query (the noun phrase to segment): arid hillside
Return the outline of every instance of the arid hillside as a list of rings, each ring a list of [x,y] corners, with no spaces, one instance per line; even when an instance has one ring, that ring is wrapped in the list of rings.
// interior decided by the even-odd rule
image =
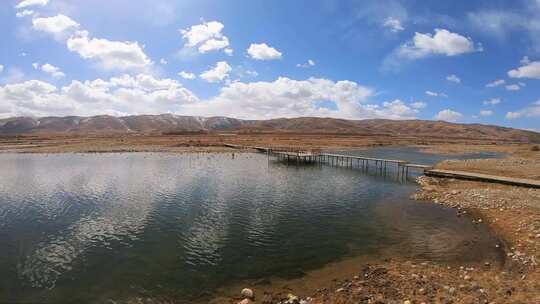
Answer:
[[[257,120],[245,120],[223,117],[209,117],[181,116],[169,114],[161,115],[145,115],[118,117],[110,116],[78,117],[79,116],[34,118],[26,117],[19,117],[0,120],[0,135],[49,134],[117,134],[130,133],[153,134],[168,134],[194,132],[274,133],[284,132],[289,133],[303,133],[348,134],[372,136],[383,135],[411,137],[425,137],[467,139],[478,139],[498,141],[525,142],[540,143],[540,133],[504,127],[478,124],[457,124],[440,121],[372,119],[368,120],[347,120],[343,119],[306,117],[285,119]]]

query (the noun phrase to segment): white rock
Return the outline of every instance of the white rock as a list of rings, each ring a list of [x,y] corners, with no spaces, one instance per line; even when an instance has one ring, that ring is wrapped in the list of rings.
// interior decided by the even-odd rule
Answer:
[[[244,288],[243,290],[242,288],[241,295],[243,298],[252,299],[254,296],[253,290],[252,290],[248,288]]]

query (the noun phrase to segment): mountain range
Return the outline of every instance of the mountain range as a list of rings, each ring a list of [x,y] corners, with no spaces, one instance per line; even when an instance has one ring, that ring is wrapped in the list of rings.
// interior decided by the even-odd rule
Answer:
[[[448,138],[480,139],[498,141],[540,142],[540,133],[530,131],[492,125],[451,123],[442,121],[372,119],[360,120],[352,120],[329,118],[301,117],[297,118],[286,118],[263,120],[246,120],[224,117],[210,117],[182,116],[170,114],[160,115],[139,115],[119,117],[105,115],[88,117],[73,116],[59,117],[19,117],[0,119],[0,135],[51,134],[110,134],[129,133],[152,134],[169,134],[191,132],[240,132],[244,133],[267,132],[320,133],[350,134],[372,136],[380,135],[385,136],[437,137]]]

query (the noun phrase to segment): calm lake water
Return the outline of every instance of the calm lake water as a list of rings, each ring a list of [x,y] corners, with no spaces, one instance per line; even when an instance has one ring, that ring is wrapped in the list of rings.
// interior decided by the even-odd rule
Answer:
[[[455,217],[455,210],[432,204],[411,201],[408,197],[416,188],[416,184],[349,169],[326,166],[289,166],[269,160],[263,154],[169,154],[130,153],[126,154],[0,154],[0,302],[63,303],[104,303],[110,300],[121,302],[138,296],[190,300],[236,282],[272,276],[292,277],[342,258],[359,255],[376,256],[389,253],[440,261],[459,262],[496,260],[495,239],[483,225],[474,225],[469,218]],[[438,156],[423,155],[423,163],[435,161]],[[391,158],[402,158],[397,151]]]

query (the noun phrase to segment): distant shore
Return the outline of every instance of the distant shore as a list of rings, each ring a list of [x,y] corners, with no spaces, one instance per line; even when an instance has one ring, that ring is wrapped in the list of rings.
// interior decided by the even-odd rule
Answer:
[[[324,149],[329,150],[360,149],[384,146],[414,146],[425,152],[433,153],[458,154],[486,151],[508,153],[514,151],[517,147],[530,145],[504,141],[498,142],[482,139],[450,139],[442,137],[423,138],[384,136],[370,136],[349,134],[285,133],[264,133],[232,134],[213,133],[209,134],[191,134],[173,135],[149,134],[67,135],[43,134],[16,136],[0,136],[0,152],[19,153],[71,153],[142,152],[168,152],[179,153],[202,152],[240,152],[239,150],[226,147],[227,143],[246,146],[293,147],[303,149]]]

